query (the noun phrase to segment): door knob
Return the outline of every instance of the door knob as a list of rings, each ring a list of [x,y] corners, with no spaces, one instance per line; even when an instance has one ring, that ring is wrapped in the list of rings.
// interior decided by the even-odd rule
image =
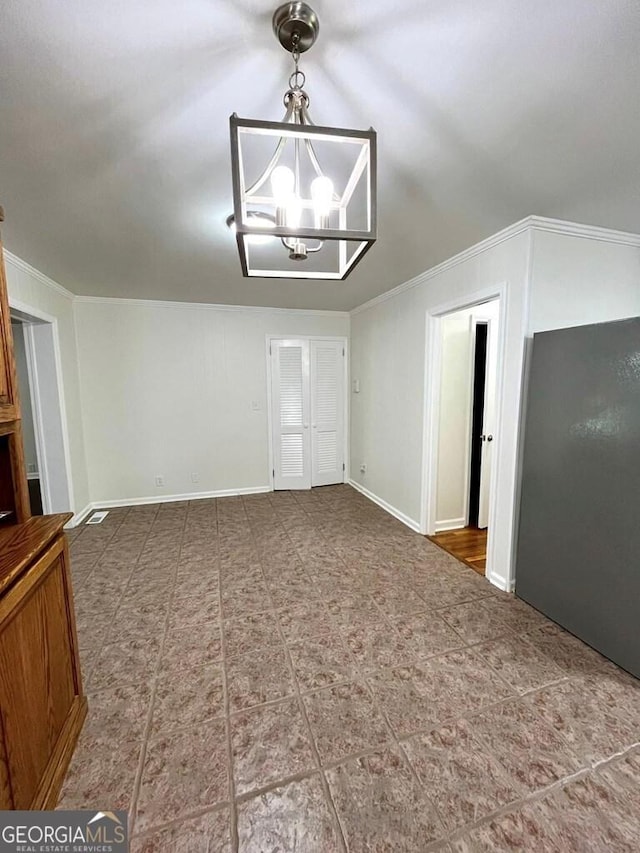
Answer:
[[[488,435],[486,439],[489,442],[493,441],[493,435]]]

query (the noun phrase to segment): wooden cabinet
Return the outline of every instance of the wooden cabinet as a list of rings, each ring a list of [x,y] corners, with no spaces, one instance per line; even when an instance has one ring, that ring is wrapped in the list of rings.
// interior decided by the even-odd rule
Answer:
[[[15,373],[15,362],[13,356],[13,343],[8,304],[6,298],[0,300],[0,422],[14,421],[20,418],[17,391],[17,383]],[[6,286],[2,246],[0,242],[0,292],[6,294]],[[3,219],[2,209],[0,207],[0,223]]]
[[[30,507],[25,469],[23,441],[20,421],[6,423],[0,422],[0,527],[26,521],[30,516]]]
[[[55,805],[68,763],[86,712],[86,700],[83,696],[76,635],[67,543],[61,528],[70,516],[58,515],[30,519],[28,523],[0,531],[0,724],[3,734],[4,754],[0,763],[0,802],[2,808],[25,809],[51,808]]]
[[[72,514],[31,517],[22,438],[21,416],[17,388],[15,362],[1,244],[0,242],[0,809],[46,809],[55,807],[65,773],[86,714],[87,702],[83,695],[69,566],[69,554],[63,527]]]

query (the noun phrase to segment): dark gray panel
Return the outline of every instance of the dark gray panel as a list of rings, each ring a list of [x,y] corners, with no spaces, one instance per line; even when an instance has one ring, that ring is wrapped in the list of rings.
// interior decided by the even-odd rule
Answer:
[[[516,594],[620,665],[640,678],[640,317],[628,320],[541,333],[534,336],[525,430],[521,506],[516,566]]]

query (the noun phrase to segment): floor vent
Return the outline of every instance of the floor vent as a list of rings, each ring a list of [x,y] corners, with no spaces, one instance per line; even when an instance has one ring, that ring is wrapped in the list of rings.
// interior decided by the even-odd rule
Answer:
[[[108,511],[101,511],[95,513],[87,520],[86,524],[101,524],[108,514]]]

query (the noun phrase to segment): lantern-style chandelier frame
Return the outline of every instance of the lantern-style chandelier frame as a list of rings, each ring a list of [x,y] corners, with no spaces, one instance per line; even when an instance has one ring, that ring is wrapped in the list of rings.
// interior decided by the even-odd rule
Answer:
[[[314,125],[309,114],[309,98],[304,89],[305,75],[298,67],[300,55],[314,44],[319,30],[318,18],[307,4],[298,2],[281,5],[273,15],[273,29],[282,46],[292,54],[294,66],[284,98],[286,112],[281,122],[241,119],[234,112],[230,120],[234,213],[226,222],[234,227],[243,274],[249,277],[289,278],[342,280],[346,278],[376,240],[376,132],[371,128],[365,131]],[[273,153],[257,176],[250,179],[247,174],[250,161],[255,161],[255,136],[259,145],[273,141]],[[338,187],[322,168],[325,157],[333,164],[342,161]],[[282,165],[286,158],[291,166]]]

